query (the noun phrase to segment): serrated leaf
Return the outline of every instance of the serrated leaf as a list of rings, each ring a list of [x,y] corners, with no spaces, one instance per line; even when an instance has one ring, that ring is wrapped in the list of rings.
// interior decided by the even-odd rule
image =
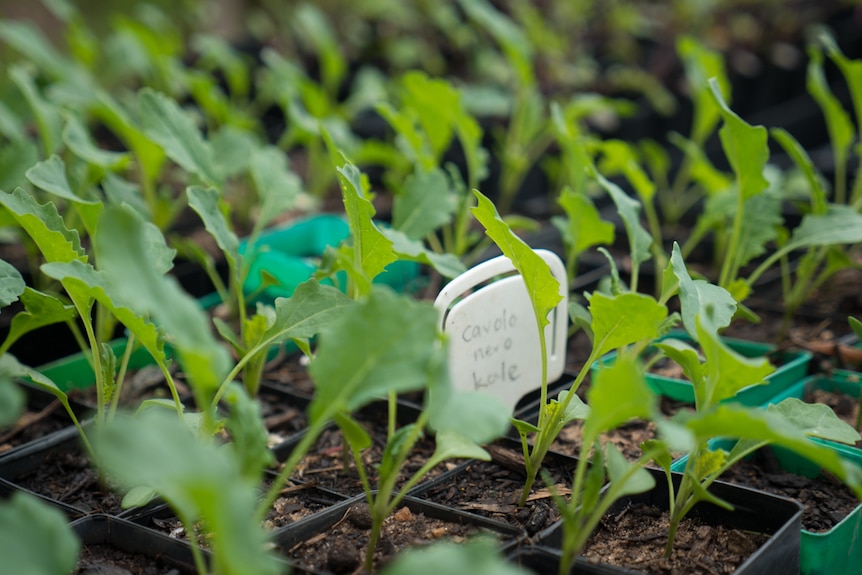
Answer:
[[[15,491],[11,497],[0,503],[0,553],[4,558],[4,569],[12,573],[39,573],[50,574],[71,573],[75,568],[81,544],[62,512],[29,493]]]
[[[728,291],[721,287],[702,280],[692,280],[684,263],[678,244],[674,242],[670,262],[674,274],[679,282],[679,294],[681,305],[681,317],[686,330],[692,337],[696,337],[696,318],[700,317],[703,326],[717,333],[721,329],[730,325],[737,308],[736,302]],[[705,313],[706,306],[711,306],[711,313]]]
[[[429,367],[438,341],[437,325],[438,319],[437,311],[429,304],[415,301],[406,296],[396,294],[385,288],[374,288],[365,300],[348,307],[320,333],[317,353],[310,366],[309,370],[316,387],[316,394],[308,409],[311,424],[327,419],[340,410],[353,411],[373,399],[384,396],[388,393],[422,389],[427,384]]]
[[[861,439],[859,432],[846,422],[840,419],[830,407],[821,403],[806,403],[797,398],[787,398],[779,403],[769,405],[767,410],[780,414],[795,425],[807,435],[813,436],[847,444],[853,445]]]
[[[0,191],[0,202],[7,209],[18,223],[31,237],[46,261],[51,262],[66,262],[74,260],[86,261],[86,251],[82,248],[78,231],[66,228],[65,223],[53,203],[38,204],[34,197],[18,187],[13,193],[7,193]]]
[[[90,164],[104,169],[115,170],[123,167],[129,162],[129,154],[124,152],[117,152],[101,149],[95,145],[87,129],[78,117],[68,112],[65,116],[66,124],[62,133],[63,142],[75,155]]]
[[[830,204],[827,213],[821,215],[809,214],[804,217],[800,225],[796,227],[790,240],[784,249],[790,251],[807,247],[859,243],[862,239],[862,215],[848,206]]]
[[[521,275],[526,286],[540,329],[544,329],[549,323],[548,316],[562,299],[560,282],[554,277],[547,263],[526,244],[523,240],[513,233],[511,229],[499,215],[493,203],[479,191],[473,190],[478,200],[478,205],[470,210],[476,218],[485,228],[487,235],[492,239]]]
[[[216,389],[228,368],[227,350],[215,341],[207,315],[193,298],[182,290],[175,278],[161,272],[152,265],[152,246],[147,245],[153,239],[148,233],[146,223],[136,211],[126,206],[111,206],[106,209],[94,239],[103,269],[110,270],[110,287],[132,304],[139,314],[150,317],[163,328],[175,349],[190,381],[201,390]]]
[[[615,184],[605,178],[601,174],[595,173],[599,184],[608,192],[617,208],[618,213],[622,219],[628,235],[630,253],[633,265],[638,265],[650,259],[651,255],[650,248],[653,242],[652,235],[640,224],[640,215],[641,203],[628,195]]]
[[[657,399],[646,383],[644,374],[636,359],[628,354],[618,356],[613,364],[598,370],[586,395],[590,410],[584,425],[584,442],[591,442],[602,433],[613,429],[634,418],[652,418],[656,410]]]
[[[768,140],[768,131],[762,126],[751,126],[730,109],[726,102],[716,79],[712,78],[709,82],[711,92],[720,109],[724,122],[719,132],[723,148],[737,179],[738,192],[744,201],[760,193],[768,187],[768,182],[762,175],[769,157]]]
[[[176,102],[167,96],[149,88],[143,88],[138,94],[140,120],[146,135],[162,147],[167,156],[187,171],[195,174],[209,184],[219,183],[220,177],[213,161],[212,152],[191,117],[179,107]]]
[[[215,240],[228,261],[230,268],[234,273],[238,272],[240,259],[239,250],[239,240],[231,228],[230,223],[221,209],[219,194],[215,188],[203,188],[196,186],[190,186],[187,190],[188,204],[200,217],[209,233]]]
[[[734,404],[725,403],[718,406],[713,410],[695,414],[685,425],[693,431],[700,441],[704,442],[718,436],[763,441],[784,447],[811,461],[839,478],[853,490],[858,497],[862,496],[862,469],[856,463],[844,459],[832,448],[818,444],[809,439],[802,430],[779,414],[763,410],[757,410]]]
[[[450,193],[448,180],[442,170],[436,168],[428,171],[417,171],[406,178],[402,192],[395,197],[393,204],[393,228],[402,232],[411,239],[420,240],[451,220],[456,207],[455,199]]]
[[[381,233],[373,221],[375,210],[366,192],[366,184],[360,171],[353,164],[347,163],[337,169],[351,232],[351,237],[354,261],[359,271],[370,281],[385,270],[386,266],[398,258],[392,248],[392,241]]]
[[[316,280],[309,280],[299,285],[290,298],[277,298],[275,302],[275,319],[272,324],[263,334],[259,341],[269,345],[277,344],[292,339],[309,339],[337,320],[354,302],[336,288],[319,284]]]
[[[0,308],[5,307],[18,300],[25,290],[26,284],[20,272],[14,266],[3,260],[0,260]]]
[[[613,243],[615,234],[614,226],[609,222],[602,220],[600,214],[588,196],[574,192],[571,188],[567,187],[561,192],[558,202],[565,211],[567,217],[556,226],[560,231],[565,242],[574,253],[579,254],[596,245],[609,245]]]
[[[728,452],[721,449],[705,450],[700,451],[697,460],[694,465],[693,472],[697,479],[698,483],[702,481],[706,478],[714,475],[720,472],[727,462]]]
[[[75,205],[81,215],[87,229],[90,233],[94,230],[102,210],[102,202],[81,198],[72,190],[66,175],[65,163],[59,156],[53,155],[46,160],[37,163],[26,172],[26,176],[33,185],[46,191]]]
[[[457,256],[447,253],[440,254],[428,249],[419,240],[412,240],[399,230],[384,228],[379,231],[392,242],[392,249],[400,260],[412,261],[431,266],[444,277],[453,278],[466,271],[466,267]]]
[[[591,326],[596,353],[598,357],[612,350],[640,341],[648,341],[657,337],[659,328],[668,313],[668,309],[649,296],[637,293],[624,293],[611,297],[596,291],[589,298],[590,302],[589,309],[592,319]]]

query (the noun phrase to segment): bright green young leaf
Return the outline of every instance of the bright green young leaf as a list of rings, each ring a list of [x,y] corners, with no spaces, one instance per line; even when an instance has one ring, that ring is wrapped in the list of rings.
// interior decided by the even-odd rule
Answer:
[[[417,423],[410,423],[399,428],[395,432],[387,441],[384,448],[380,464],[378,468],[378,472],[381,479],[391,477],[399,471],[398,467],[404,455],[412,446],[411,438],[415,437]]]
[[[634,149],[629,143],[621,140],[605,140],[600,145],[600,149],[603,154],[597,168],[602,174],[614,175],[618,173],[623,174],[632,186],[642,203],[652,202],[655,192],[655,185],[640,165]]]
[[[293,16],[296,20],[297,30],[308,42],[312,44],[320,63],[323,84],[334,96],[347,69],[347,62],[343,55],[335,32],[327,21],[324,12],[313,3],[303,3],[293,12]]]
[[[308,409],[311,425],[329,418],[339,411],[352,411],[376,398],[385,397],[388,393],[422,389],[428,381],[429,364],[439,343],[437,328],[438,314],[431,305],[413,300],[407,296],[396,294],[385,288],[375,288],[366,299],[346,308],[342,314],[321,332],[316,357],[312,360],[309,370],[316,386],[316,394]]]
[[[586,419],[589,415],[590,411],[590,406],[585,403],[576,393],[575,395],[569,402],[564,413],[562,415],[564,424],[576,420]],[[551,404],[561,405],[572,390],[563,390],[558,395],[556,401],[552,400]]]
[[[333,417],[336,424],[342,432],[343,437],[353,451],[358,452],[371,447],[373,443],[372,438],[362,425],[360,424],[347,413],[343,412],[338,412]]]
[[[721,401],[732,397],[745,387],[764,383],[765,378],[776,369],[766,357],[748,358],[735,352],[723,343],[717,334],[704,327],[699,319],[697,325],[697,340],[701,347],[706,358],[706,378],[705,387],[701,388],[694,381],[698,409],[707,409]]]
[[[700,185],[709,196],[722,192],[730,188],[732,181],[726,174],[715,167],[706,155],[701,146],[696,144],[691,140],[685,138],[679,134],[673,132],[668,135],[668,140],[682,151],[691,162],[691,174],[692,180]],[[701,216],[707,216],[709,211],[705,211]]]
[[[686,424],[689,429],[693,431],[700,441],[704,442],[715,437],[725,437],[766,441],[787,448],[817,464],[843,481],[856,493],[858,497],[862,497],[862,468],[849,460],[842,459],[835,449],[812,442],[802,430],[779,414],[763,410],[757,410],[734,404],[724,403],[712,410],[694,415]]]
[[[18,187],[13,193],[7,193],[0,191],[0,201],[24,230],[30,235],[45,260],[49,262],[66,262],[74,260],[86,261],[86,251],[82,248],[77,230],[66,228],[64,220],[53,203],[38,204],[34,197]]]
[[[738,191],[743,201],[758,194],[768,187],[768,181],[763,177],[763,172],[769,157],[768,140],[768,131],[762,126],[751,126],[731,110],[725,101],[717,82],[714,78],[709,81],[711,92],[719,106],[724,122],[719,132],[722,144],[728,159],[737,179]]]
[[[81,215],[87,229],[90,233],[94,230],[102,210],[102,204],[97,200],[90,200],[82,198],[73,191],[67,179],[65,165],[62,159],[56,155],[52,155],[51,157],[34,165],[25,174],[33,185],[74,204]]]
[[[144,88],[138,94],[139,111],[142,125],[147,136],[160,145],[168,156],[184,169],[196,175],[209,184],[217,184],[220,180],[208,143],[204,139],[194,121],[176,102],[167,96],[148,88]]]
[[[402,232],[411,239],[421,240],[441,226],[449,222],[456,208],[455,201],[450,194],[448,181],[443,171],[436,168],[429,171],[417,171],[406,179],[401,193],[395,197],[393,205],[393,228]]]
[[[810,187],[812,200],[812,214],[824,214],[827,209],[827,194],[820,174],[816,172],[813,162],[807,152],[797,140],[786,130],[782,128],[772,128],[769,133],[780,145],[804,175]]]
[[[228,368],[227,351],[215,341],[206,313],[191,296],[184,292],[175,279],[153,267],[152,245],[147,244],[153,239],[147,230],[147,223],[131,207],[111,206],[106,209],[94,239],[103,269],[109,270],[111,287],[133,305],[139,313],[150,317],[163,328],[171,344],[178,352],[180,361],[190,381],[202,390],[216,389]]]
[[[862,322],[855,317],[849,316],[848,321],[853,331],[860,340],[862,340]]]
[[[696,318],[700,317],[703,325],[716,333],[730,324],[736,311],[737,304],[728,291],[721,287],[702,280],[693,280],[690,276],[683,260],[678,244],[674,242],[670,261],[674,273],[679,282],[679,292],[682,320],[686,330],[692,337],[696,337]],[[711,306],[711,314],[704,313],[706,306]]]
[[[18,300],[26,288],[26,284],[20,272],[14,266],[3,260],[0,260],[0,308],[3,308]]]
[[[705,373],[703,368],[702,359],[695,348],[683,341],[677,339],[669,338],[653,344],[658,348],[669,358],[681,367],[689,381],[701,383],[704,381]]]
[[[593,333],[594,348],[599,356],[608,352],[639,341],[648,341],[657,337],[659,328],[668,313],[666,306],[661,305],[653,298],[644,294],[634,293],[624,293],[612,297],[595,291],[589,298],[590,302],[589,308],[592,318],[591,328]]]
[[[807,88],[812,97],[816,100],[822,111],[825,118],[833,150],[837,161],[842,162],[846,160],[847,154],[854,138],[854,127],[850,117],[839,100],[832,92],[826,79],[823,67],[823,54],[819,48],[813,47],[808,50],[809,60],[807,71]]]
[[[485,227],[487,235],[492,239],[522,276],[532,303],[535,314],[540,323],[539,328],[543,329],[549,323],[548,316],[561,300],[560,283],[553,275],[548,264],[527,245],[523,240],[513,233],[511,229],[500,217],[493,203],[479,191],[473,190],[478,200],[478,205],[471,210],[477,220]]]
[[[619,355],[613,364],[598,371],[590,388],[587,393],[587,401],[591,409],[584,423],[584,442],[592,441],[605,431],[611,430],[634,418],[650,419],[656,411],[657,399],[646,383],[643,369],[636,359],[629,354]]]
[[[213,188],[203,188],[196,186],[190,186],[187,190],[188,202],[190,207],[199,215],[207,230],[214,239],[225,256],[233,273],[238,273],[240,261],[239,250],[239,240],[231,228],[230,224],[220,206],[219,192]]]
[[[464,272],[466,268],[457,256],[447,253],[440,254],[426,248],[421,241],[410,239],[401,231],[389,228],[382,228],[379,232],[391,241],[393,251],[401,260],[414,261],[431,266],[444,277],[453,278]]]
[[[268,345],[280,343],[290,339],[308,339],[316,335],[327,326],[331,324],[344,313],[354,302],[335,287],[322,285],[312,279],[297,286],[291,297],[275,299],[275,320],[262,336],[260,341]]]
[[[852,60],[846,57],[832,36],[826,32],[821,32],[819,39],[825,45],[830,58],[838,67],[841,71],[848,86],[849,86],[855,114],[857,121],[862,125],[862,96],[862,61],[858,60]]]
[[[61,574],[73,572],[76,565],[81,544],[62,512],[29,493],[15,492],[10,498],[0,503],[0,554],[3,558],[4,567],[9,573],[28,574]]]
[[[0,354],[8,350],[11,345],[23,335],[41,327],[71,320],[76,317],[77,313],[73,305],[67,305],[57,297],[26,287],[20,296],[24,309],[13,316],[6,338],[0,347]]]
[[[554,223],[560,231],[565,242],[575,254],[579,254],[597,245],[609,245],[613,243],[615,234],[615,229],[612,223],[602,220],[600,214],[588,196],[574,192],[571,187],[565,187],[558,198],[558,203],[565,210],[566,218],[554,218]]]
[[[18,88],[24,96],[33,114],[41,142],[43,155],[48,156],[57,151],[60,142],[61,120],[58,109],[55,105],[43,98],[39,91],[30,69],[18,64],[15,64],[9,67],[9,77]]]
[[[859,433],[850,425],[839,418],[829,406],[819,403],[806,403],[797,398],[787,398],[779,403],[769,405],[767,410],[778,413],[794,424],[807,435],[852,445],[861,439]]]
[[[402,83],[404,89],[403,106],[407,111],[408,115],[415,115],[427,140],[431,152],[437,163],[449,146],[452,140],[454,117],[461,107],[459,92],[445,80],[437,78],[430,78],[424,73],[417,71],[411,71],[405,74]]]
[[[654,240],[649,232],[641,225],[639,212],[641,208],[640,202],[628,195],[614,183],[608,180],[600,174],[596,173],[597,180],[600,184],[610,195],[616,207],[626,229],[629,241],[629,247],[633,265],[638,265],[650,259],[651,255],[650,248]]]
[[[75,155],[92,165],[111,170],[120,169],[128,163],[129,153],[108,151],[98,147],[92,140],[90,133],[78,117],[70,113],[64,115],[66,123],[62,133],[63,142]]]
[[[626,474],[630,473],[636,466],[625,457],[614,444],[609,442],[605,448],[605,459],[609,480],[614,489],[614,493],[619,497],[646,492],[655,487],[655,481],[652,475],[642,467],[638,467],[627,479]]]
[[[495,40],[499,44],[514,70],[518,84],[523,87],[528,88],[535,84],[532,61],[534,49],[528,38],[520,28],[507,16],[500,12],[486,0],[460,0],[459,3],[469,17],[474,20],[488,32]]]
[[[398,258],[392,248],[392,241],[382,234],[373,221],[375,210],[367,194],[367,183],[359,170],[353,164],[348,163],[338,168],[338,175],[341,185],[345,207],[350,225],[354,263],[360,272],[370,281],[383,272],[387,266]]]
[[[213,572],[229,575],[274,575],[282,571],[272,553],[266,551],[267,536],[256,520],[254,511],[258,500],[258,490],[262,469],[254,479],[242,472],[242,466],[233,449],[223,449],[213,438],[193,434],[184,422],[165,410],[149,409],[132,418],[121,417],[100,429],[94,440],[99,468],[127,489],[144,485],[150,487],[170,504],[190,530],[197,521],[201,521],[207,534],[207,541],[213,551],[212,566]]]
[[[740,266],[747,264],[756,258],[769,252],[771,242],[777,239],[782,228],[783,222],[782,212],[783,206],[783,200],[770,190],[746,200],[744,205],[741,232],[741,237],[745,239],[739,247],[738,261]]]

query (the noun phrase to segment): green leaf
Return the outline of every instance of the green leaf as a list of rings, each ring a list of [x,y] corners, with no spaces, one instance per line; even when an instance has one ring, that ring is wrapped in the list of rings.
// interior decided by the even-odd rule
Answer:
[[[194,523],[201,522],[207,534],[207,541],[213,552],[211,569],[215,572],[227,575],[274,575],[282,571],[273,554],[266,551],[267,537],[255,516],[261,474],[255,478],[244,475],[235,450],[222,448],[211,437],[193,434],[185,423],[167,411],[149,409],[132,418],[119,417],[99,430],[93,439],[99,467],[126,489],[144,486],[150,487],[166,501],[185,523],[186,529],[195,529]]]
[[[293,206],[302,191],[302,180],[289,168],[286,155],[277,148],[269,146],[262,148],[255,149],[250,160],[250,172],[258,194],[262,201],[260,207],[256,229],[261,229],[270,222]]]
[[[561,423],[567,423],[571,421],[585,419],[590,415],[590,406],[583,401],[576,393],[575,396],[570,400],[562,417]],[[571,393],[571,390],[563,390],[558,395],[557,401],[552,401],[551,404],[561,405],[566,401],[566,397]]]
[[[651,439],[643,442],[640,446],[643,452],[652,454],[653,462],[666,472],[670,472],[670,468],[673,462],[673,455],[668,447],[663,441],[655,439]]]
[[[565,221],[561,218],[554,221],[555,225],[559,229],[566,244],[574,253],[579,254],[597,245],[609,245],[614,242],[615,230],[612,223],[602,220],[598,211],[587,195],[575,192],[569,187],[564,187],[557,201],[565,211],[566,215]]]
[[[685,342],[677,339],[669,338],[653,344],[658,348],[669,358],[681,367],[689,381],[702,385],[705,380],[706,373],[703,368],[702,360],[697,350]]]
[[[18,300],[25,290],[26,284],[20,272],[14,266],[3,260],[0,260],[0,308],[5,307]]]
[[[453,254],[446,253],[442,254],[427,249],[421,241],[409,239],[402,231],[389,228],[384,228],[379,231],[392,242],[392,249],[400,260],[415,261],[432,267],[444,277],[453,278],[464,272],[466,268],[459,258]]]
[[[849,88],[857,122],[862,122],[862,81],[862,61],[858,60],[851,60],[845,56],[832,36],[825,31],[821,31],[819,38],[821,42],[825,45],[830,58],[840,69]]]
[[[750,358],[740,355],[724,344],[718,335],[703,327],[698,318],[697,327],[698,341],[706,358],[706,378],[704,387],[700,387],[694,382],[698,409],[706,409],[725,399],[732,398],[742,389],[751,385],[763,384],[766,377],[776,369],[766,357]]]
[[[0,202],[33,240],[45,260],[49,262],[66,262],[74,260],[86,261],[86,251],[82,248],[77,230],[66,229],[65,223],[53,203],[38,204],[34,197],[18,187],[12,194],[0,191]]]
[[[396,557],[394,561],[385,567],[380,575],[439,575],[439,573],[458,573],[476,575],[529,575],[530,572],[503,558],[498,549],[496,542],[489,538],[478,537],[464,543],[443,542],[424,547],[407,549]]]
[[[74,204],[80,213],[87,229],[90,233],[94,230],[102,210],[102,204],[97,200],[88,200],[80,197],[72,190],[66,176],[65,164],[59,156],[53,154],[51,157],[34,165],[26,173],[28,180],[34,185],[58,197],[66,200]]]
[[[610,483],[617,497],[641,493],[651,490],[655,487],[655,481],[651,474],[641,467],[632,472],[636,465],[628,461],[625,457],[613,443],[608,443],[605,448],[606,455],[605,459]],[[628,473],[632,474],[625,478]]]
[[[491,458],[487,451],[481,447],[479,443],[467,439],[456,430],[449,430],[445,431],[439,431],[435,436],[435,450],[431,460],[440,462],[456,458],[473,459],[489,461]]]
[[[499,215],[493,203],[479,191],[473,190],[478,200],[478,205],[471,210],[475,217],[486,229],[486,233],[509,259],[517,271],[521,274],[532,304],[541,331],[549,324],[548,316],[562,299],[560,282],[553,276],[549,266],[540,256],[512,231]]]
[[[709,82],[711,92],[720,108],[724,123],[719,132],[721,141],[728,159],[737,179],[738,191],[743,201],[760,193],[768,187],[768,182],[762,175],[769,157],[768,140],[768,131],[762,126],[751,126],[731,110],[725,101],[718,83],[713,77]]]
[[[598,356],[632,343],[651,340],[657,337],[659,329],[668,312],[666,306],[661,305],[653,298],[644,294],[634,293],[625,293],[610,297],[598,291],[589,296],[589,308],[592,318],[591,328],[593,333],[595,351]]]
[[[406,178],[402,192],[395,197],[393,204],[393,228],[402,232],[411,239],[418,240],[423,238],[451,220],[456,207],[454,197],[450,194],[448,181],[443,171],[436,168],[429,171],[418,171]]]
[[[651,203],[655,194],[655,185],[639,164],[637,155],[631,145],[627,142],[619,140],[606,140],[600,143],[600,149],[603,155],[599,164],[598,169],[604,174],[613,175],[620,173],[624,175],[636,192],[642,203]]]
[[[317,353],[310,366],[309,371],[316,386],[316,394],[308,409],[310,424],[314,425],[340,411],[352,411],[374,399],[385,396],[389,393],[422,389],[427,384],[429,364],[439,343],[437,326],[438,314],[431,304],[414,300],[381,287],[372,290],[367,299],[345,309],[336,320],[321,332]]]
[[[203,188],[196,186],[190,186],[187,190],[188,202],[190,207],[199,215],[207,230],[214,239],[225,256],[233,273],[238,273],[240,261],[239,248],[239,240],[230,227],[230,223],[221,208],[219,194],[215,188]]]
[[[28,60],[34,63],[38,69],[47,73],[56,80],[66,77],[75,68],[74,64],[60,54],[39,27],[28,21],[12,19],[4,19],[0,24],[0,39],[7,45],[12,47]]]
[[[229,368],[227,352],[214,338],[207,315],[193,298],[182,290],[175,278],[166,275],[153,265],[152,240],[147,224],[132,208],[125,206],[111,206],[106,209],[94,239],[104,270],[110,270],[110,287],[133,304],[138,313],[150,317],[163,328],[172,346],[178,351],[179,359],[192,385],[201,390],[216,389]]]
[[[147,136],[160,145],[171,159],[187,171],[195,174],[207,183],[212,184],[218,183],[220,179],[212,157],[212,152],[191,117],[178,106],[177,102],[165,95],[147,87],[138,92],[138,102],[141,123]]]
[[[849,316],[848,321],[853,331],[858,338],[862,341],[862,322],[855,317]]]
[[[459,3],[469,17],[474,20],[490,34],[501,47],[515,72],[517,85],[521,88],[531,88],[535,83],[532,60],[534,49],[528,37],[510,18],[499,11],[486,0],[460,0]]]
[[[9,67],[9,77],[22,93],[33,113],[45,157],[56,152],[60,142],[61,120],[57,107],[42,97],[30,70],[21,65],[16,64]]]
[[[5,354],[0,359],[0,427],[4,427],[13,423],[18,419],[25,406],[26,400],[26,396],[14,380],[15,374],[5,369],[6,357],[12,357]]]
[[[767,410],[780,414],[808,435],[852,445],[861,439],[859,432],[850,425],[839,418],[829,406],[819,403],[806,403],[797,398],[787,398],[779,403],[769,405]]]
[[[610,195],[622,220],[627,232],[632,264],[636,266],[650,259],[651,255],[650,248],[654,240],[649,232],[641,225],[639,213],[641,208],[641,202],[629,196],[615,184],[605,178],[600,174],[596,173],[597,181]]]
[[[679,292],[682,320],[687,332],[693,337],[697,336],[696,325],[696,318],[700,317],[703,326],[717,333],[723,328],[729,326],[737,309],[737,303],[726,289],[702,280],[692,280],[684,263],[678,244],[674,242],[670,261],[674,274],[679,282]],[[710,305],[711,313],[707,314],[704,309]]]
[[[54,574],[71,573],[75,568],[81,544],[70,526],[64,514],[33,495],[22,492],[15,492],[9,499],[0,503],[0,554],[3,558],[4,569],[11,573],[28,574]]]
[[[21,140],[6,143],[0,151],[0,190],[10,190],[22,186],[27,185],[26,170],[39,160],[39,151],[35,143],[29,140]]]
[[[815,170],[814,164],[807,152],[790,133],[782,128],[771,128],[770,133],[792,159],[797,167],[804,175],[811,189],[812,203],[812,213],[819,214],[825,213],[827,209],[827,194],[821,177]]]
[[[392,241],[384,235],[373,222],[375,210],[367,194],[367,182],[359,170],[349,162],[338,168],[338,175],[341,186],[345,207],[350,225],[354,263],[369,282],[382,272],[391,263],[398,258],[392,248]]]
[[[357,453],[372,446],[373,440],[367,431],[354,419],[348,413],[341,412],[334,414],[333,418],[336,424],[342,432],[344,439],[353,451]]]
[[[251,481],[259,480],[264,469],[271,465],[275,460],[274,454],[268,448],[268,433],[261,412],[260,405],[255,399],[248,396],[242,386],[232,383],[223,398],[229,410],[226,426],[231,438],[229,446],[233,450],[242,475]]]
[[[464,440],[479,444],[486,444],[505,435],[510,425],[510,411],[497,398],[486,393],[463,391],[453,391],[448,397],[446,403],[440,408],[435,410],[434,415],[429,421],[429,427],[435,430],[438,434],[448,432],[456,433]]]
[[[697,459],[694,463],[693,471],[694,475],[699,483],[705,479],[723,471],[728,459],[728,452],[721,449],[713,450],[701,450]]]
[[[336,288],[319,284],[315,279],[299,284],[290,298],[276,298],[275,303],[275,320],[262,336],[260,341],[268,345],[277,344],[292,339],[308,339],[318,334],[322,330],[336,321],[354,302]]]
[[[620,425],[634,418],[651,419],[656,411],[657,399],[646,383],[643,371],[636,358],[628,354],[618,356],[613,364],[598,370],[591,386],[587,393],[587,401],[591,409],[584,423],[584,443],[591,442],[603,432],[614,429]]]
[[[379,477],[383,481],[393,475],[398,473],[400,463],[404,461],[406,455],[413,446],[415,438],[416,423],[410,423],[398,429],[388,440],[385,444],[380,464],[378,468]],[[414,441],[409,440],[414,437]]]
[[[824,115],[834,154],[839,161],[844,161],[854,138],[854,127],[850,116],[844,109],[840,101],[832,92],[826,79],[823,67],[823,55],[821,49],[812,46],[808,51],[809,59],[807,71],[807,88],[809,93],[816,100]]]
[[[834,475],[844,482],[856,493],[857,497],[862,497],[862,468],[852,461],[843,459],[834,448],[821,445],[809,439],[803,431],[779,414],[763,410],[757,410],[734,404],[724,403],[711,410],[695,414],[685,425],[693,431],[700,441],[704,442],[714,437],[726,437],[764,441],[784,447],[813,462]]]
[[[826,214],[821,215],[811,214],[806,215],[800,224],[795,230],[784,250],[790,251],[807,247],[857,243],[862,241],[862,215],[848,206],[830,204]]]
[[[730,83],[726,73],[722,54],[708,49],[694,38],[690,36],[682,36],[677,41],[677,51],[684,65],[688,86],[691,91],[694,108],[694,115],[691,132],[693,141],[702,144],[713,131],[720,117],[720,110],[710,92],[709,79],[716,78],[723,95],[730,96]]]
[[[66,122],[62,135],[63,141],[74,154],[91,165],[110,170],[117,170],[126,166],[129,161],[129,154],[124,152],[117,152],[101,149],[94,143],[86,127],[77,116],[68,113],[64,115]]]

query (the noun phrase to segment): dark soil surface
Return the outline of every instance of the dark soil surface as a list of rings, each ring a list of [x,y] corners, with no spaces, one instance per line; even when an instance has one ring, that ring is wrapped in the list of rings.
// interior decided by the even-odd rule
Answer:
[[[309,399],[289,395],[280,391],[262,388],[259,392],[257,397],[261,408],[261,415],[268,433],[268,447],[281,451],[277,448],[290,441],[307,427],[306,407]]]
[[[553,502],[550,491],[539,475],[536,480],[526,506],[519,508],[518,504],[525,481],[523,458],[521,453],[512,448],[493,445],[488,448],[494,459],[490,461],[472,461],[456,473],[417,493],[417,497],[480,515],[522,528],[532,535],[550,526],[559,519],[559,514]],[[542,468],[551,475],[556,490],[565,496],[570,493],[575,464],[574,460],[566,459],[564,463],[552,457],[547,457]]]
[[[94,574],[111,575],[192,575],[191,571],[181,570],[169,565],[155,557],[129,553],[106,545],[87,545],[82,547],[77,566],[72,575],[90,575]]]
[[[606,517],[590,540],[583,554],[588,560],[621,566],[641,572],[659,575],[675,573],[691,575],[711,575],[731,573],[762,545],[769,538],[765,535],[703,524],[696,517],[688,516],[681,522],[676,539],[672,556],[668,559],[664,559],[664,549],[667,541],[668,523],[668,513],[658,508],[639,504],[625,509],[615,517]]]
[[[334,526],[289,549],[280,551],[303,569],[340,574],[345,573],[366,573],[360,568],[364,560],[371,524],[371,517],[365,504],[359,504],[350,508]],[[402,550],[421,546],[443,539],[459,542],[488,531],[473,525],[444,521],[413,512],[407,507],[402,507],[385,520],[381,537],[374,554],[374,571],[376,572]]]
[[[28,407],[13,425],[0,428],[0,455],[14,448],[69,426],[73,423],[59,401],[55,400],[42,407]]]
[[[294,472],[293,478],[302,483],[312,482],[319,487],[336,492],[348,497],[365,493],[356,466],[355,460],[349,450],[345,451],[345,443],[340,429],[333,427],[322,433],[315,445],[300,462]],[[372,438],[372,446],[361,454],[371,488],[376,488],[377,476],[376,467],[381,461],[387,435],[385,419],[381,417],[381,410],[372,406],[355,415],[355,419],[362,425]],[[421,468],[434,452],[435,446],[433,439],[427,438],[419,438],[411,453],[400,469],[396,486],[402,485],[417,471]],[[427,481],[455,467],[462,460],[450,460],[440,464],[430,471],[422,481]]]
[[[314,384],[308,372],[307,359],[301,353],[281,354],[267,364],[262,378],[269,384],[286,389],[292,392],[311,397],[314,392]]]
[[[121,505],[122,497],[111,491],[109,487],[103,484],[98,474],[82,451],[68,448],[49,451],[43,463],[32,472],[14,479],[15,483],[25,488],[81,510],[87,514],[94,513],[119,514],[122,510]]]
[[[775,457],[770,451],[762,449],[750,459],[739,462],[721,476],[720,480],[743,485],[799,501],[804,507],[802,518],[803,529],[813,532],[825,532],[832,528],[858,506],[859,502],[850,490],[837,479],[824,474],[812,479],[784,471]]]

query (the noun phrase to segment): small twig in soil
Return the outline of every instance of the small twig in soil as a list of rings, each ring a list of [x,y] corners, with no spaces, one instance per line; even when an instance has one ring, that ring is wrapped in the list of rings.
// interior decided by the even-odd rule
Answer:
[[[286,487],[279,491],[279,494],[282,495],[301,491],[313,488],[317,485],[317,481],[313,481],[308,483],[304,484],[293,485]]]
[[[32,415],[26,414],[21,417],[12,429],[0,437],[0,444],[4,444],[28,427],[44,419],[54,412],[60,405],[60,401],[54,400],[40,411]]]

